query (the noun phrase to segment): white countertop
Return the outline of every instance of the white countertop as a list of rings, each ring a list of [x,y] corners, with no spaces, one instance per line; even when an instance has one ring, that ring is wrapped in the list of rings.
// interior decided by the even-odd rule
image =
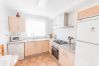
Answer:
[[[12,42],[8,42],[8,44],[11,43],[23,43],[31,41],[36,41],[47,40],[51,40],[48,38],[42,38],[40,39],[29,39],[17,41]]]
[[[69,51],[74,54],[75,54],[75,46],[67,44],[61,44],[63,45],[59,44],[58,44],[52,41],[52,45],[58,47],[59,49],[63,49],[65,51]]]
[[[8,42],[8,44],[15,43],[23,43],[31,41],[37,41],[46,40],[50,40],[52,43],[51,44],[64,50],[67,50],[73,53],[75,53],[75,46],[74,46],[67,44],[63,44],[61,45],[54,42],[53,43],[53,39],[47,38],[43,38],[41,39],[30,39],[19,41],[12,42]]]

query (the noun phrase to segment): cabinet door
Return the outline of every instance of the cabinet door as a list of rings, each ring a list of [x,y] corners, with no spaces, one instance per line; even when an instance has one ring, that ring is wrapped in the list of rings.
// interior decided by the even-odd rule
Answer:
[[[23,18],[18,19],[20,20],[19,25],[19,32],[25,32],[25,19]]]
[[[68,66],[74,66],[74,60],[75,62],[74,58],[74,54],[70,52],[67,52],[68,62]]]
[[[64,66],[64,57],[63,52],[60,48],[59,51],[59,62],[61,66]]]
[[[13,33],[24,32],[25,32],[25,19],[20,17],[20,18],[12,16],[10,16],[8,17],[9,25],[9,31]]]
[[[29,56],[35,54],[36,54],[35,49],[35,45],[36,47],[35,42],[31,41],[33,42],[26,42],[25,45],[25,56]]]
[[[42,40],[40,41],[36,41],[36,48],[35,46],[36,50],[35,49],[36,53],[36,54],[49,51],[49,43],[48,42],[50,41]]]
[[[65,50],[64,52],[64,49],[58,49],[60,50],[59,55],[59,62],[61,65],[62,66],[74,66],[74,54],[73,54],[67,50],[68,51]]]
[[[87,18],[94,16],[95,16],[99,15],[99,10],[98,12],[99,8],[99,5],[93,7],[80,11],[78,14],[78,20],[84,19]]]
[[[44,40],[43,42],[42,40],[42,51],[45,52],[49,51],[49,41],[48,40]]]
[[[18,55],[19,56],[19,60],[25,59],[24,58],[24,43],[19,43],[17,44],[12,44],[8,45],[8,54],[13,55]]]
[[[13,33],[18,33],[19,27],[18,22],[19,24],[19,19],[15,17],[10,17],[8,18],[9,22],[9,31]]]
[[[52,53],[52,42],[54,41],[50,40],[49,43],[49,53],[53,54]]]
[[[68,66],[67,63],[68,63],[67,60],[68,62],[67,56],[63,49],[59,49],[59,62],[61,66]]]
[[[35,48],[36,54],[44,52],[42,50],[42,45],[43,47],[42,42],[43,41],[36,41],[36,47]]]

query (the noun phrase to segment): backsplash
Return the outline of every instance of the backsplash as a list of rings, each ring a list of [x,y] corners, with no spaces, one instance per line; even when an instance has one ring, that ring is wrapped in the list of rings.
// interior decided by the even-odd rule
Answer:
[[[54,32],[56,36],[56,39],[64,40],[67,41],[68,40],[68,36],[72,36],[72,37],[76,38],[76,29],[74,28],[68,28],[64,29],[54,29],[53,33]]]

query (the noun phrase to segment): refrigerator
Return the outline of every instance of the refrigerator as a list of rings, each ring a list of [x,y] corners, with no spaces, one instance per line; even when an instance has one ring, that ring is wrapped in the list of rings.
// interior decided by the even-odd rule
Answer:
[[[99,18],[93,18],[95,19],[91,18],[93,19],[88,19],[81,21],[77,23],[77,37],[76,42],[75,57],[75,66],[99,66]]]

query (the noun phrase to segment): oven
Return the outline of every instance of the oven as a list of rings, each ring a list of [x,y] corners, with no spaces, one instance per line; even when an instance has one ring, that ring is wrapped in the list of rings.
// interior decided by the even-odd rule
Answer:
[[[59,57],[59,48],[57,47],[52,46],[52,54],[58,61]]]

